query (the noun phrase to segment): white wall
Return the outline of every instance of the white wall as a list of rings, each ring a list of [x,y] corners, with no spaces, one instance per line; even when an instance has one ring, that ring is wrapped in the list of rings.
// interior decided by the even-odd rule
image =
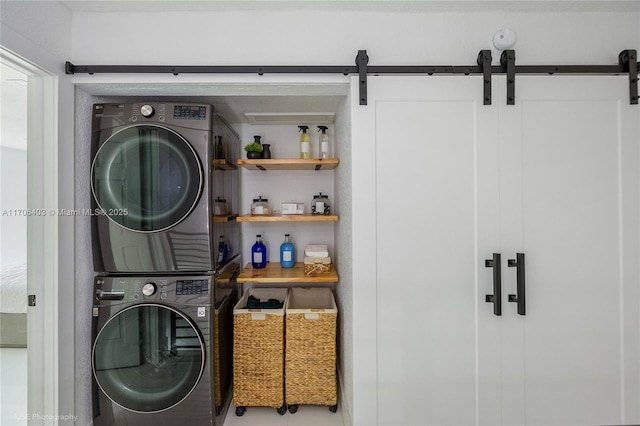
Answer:
[[[496,2],[485,12],[464,13],[459,5],[453,12],[414,13],[364,12],[258,11],[143,13],[78,13],[74,18],[73,27],[74,41],[72,62],[79,64],[197,64],[219,65],[318,64],[353,65],[357,49],[367,49],[371,65],[410,64],[474,64],[479,50],[487,47],[492,33],[507,26],[517,33],[517,62],[525,64],[566,63],[617,63],[618,52],[637,43],[637,12],[555,12],[549,13],[527,12],[509,12],[497,9]],[[324,23],[332,23],[329,30]]]
[[[56,2],[46,1],[11,1],[3,0],[0,6],[0,43],[7,49],[58,77],[57,82],[58,109],[57,113],[58,167],[58,207],[72,209],[74,205],[73,174],[74,142],[73,136],[74,116],[72,108],[74,87],[64,73],[64,61],[70,56],[72,47],[71,34],[71,12]],[[53,348],[45,348],[45,356],[57,364],[57,376],[48,375],[48,370],[37,374],[47,374],[43,379],[46,387],[43,391],[46,399],[45,409],[53,411],[39,414],[54,414],[65,415],[74,413],[74,391],[75,367],[74,363],[75,321],[73,306],[75,288],[74,283],[74,236],[73,219],[68,217],[59,217],[58,222],[58,291],[57,298],[61,301],[56,320],[59,344],[58,353],[53,353]],[[54,383],[58,380],[58,388],[48,395],[49,385]],[[66,424],[63,420],[58,424]]]

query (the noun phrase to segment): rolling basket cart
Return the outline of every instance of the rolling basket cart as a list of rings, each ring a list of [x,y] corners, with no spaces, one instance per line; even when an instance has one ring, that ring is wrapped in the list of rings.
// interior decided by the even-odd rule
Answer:
[[[236,305],[233,311],[234,322],[233,343],[233,402],[236,407],[236,415],[242,416],[248,406],[260,406],[277,408],[279,414],[284,414],[286,410],[284,399],[284,318],[288,289],[284,288],[252,288],[247,291]],[[274,298],[283,303],[282,309],[246,308],[249,296],[253,296],[264,302]]]
[[[331,288],[291,288],[285,311],[285,331],[286,335],[285,352],[285,399],[291,413],[298,411],[298,405],[326,405],[333,412],[337,411],[337,358],[336,340],[338,311]]]

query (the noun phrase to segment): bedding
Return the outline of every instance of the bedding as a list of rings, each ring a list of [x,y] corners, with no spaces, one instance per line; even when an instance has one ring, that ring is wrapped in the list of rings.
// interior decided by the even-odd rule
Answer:
[[[0,313],[27,313],[27,276],[26,263],[18,264],[6,264],[0,265]]]
[[[6,264],[0,265],[0,347],[26,347],[27,341],[27,274],[26,263],[18,264]]]

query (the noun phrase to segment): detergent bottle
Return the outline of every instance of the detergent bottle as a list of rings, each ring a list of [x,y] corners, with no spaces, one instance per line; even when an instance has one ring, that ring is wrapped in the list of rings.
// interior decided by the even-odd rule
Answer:
[[[282,268],[292,268],[295,263],[295,250],[294,246],[291,242],[290,238],[290,234],[285,234],[285,238],[284,242],[280,245],[280,262]]]
[[[262,241],[261,233],[256,236],[256,242],[252,247],[252,253],[251,257],[252,267],[255,269],[261,269],[266,268],[267,264],[267,249],[265,245]]]
[[[309,126],[299,125],[299,131],[302,131],[300,138],[300,159],[307,159],[311,158],[311,143],[309,135],[307,132]]]
[[[327,126],[319,125],[317,130],[322,132],[319,138],[319,142],[320,158],[325,159],[330,158],[330,151],[329,138],[326,132],[329,128]]]

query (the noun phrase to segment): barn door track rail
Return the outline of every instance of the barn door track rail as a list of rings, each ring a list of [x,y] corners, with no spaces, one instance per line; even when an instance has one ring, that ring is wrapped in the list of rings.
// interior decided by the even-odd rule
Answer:
[[[476,64],[469,66],[440,65],[436,66],[425,65],[411,66],[370,66],[367,50],[359,50],[356,56],[355,65],[347,66],[176,66],[154,65],[75,65],[68,61],[65,64],[65,73],[70,75],[80,73],[94,74],[99,73],[170,73],[175,75],[192,73],[209,74],[328,74],[359,75],[359,105],[367,105],[367,76],[386,74],[421,74],[425,75],[444,74],[483,75],[483,104],[491,105],[491,75],[504,73],[507,77],[507,105],[514,105],[516,97],[515,86],[517,74],[541,74],[556,75],[561,74],[584,75],[614,75],[629,74],[629,88],[630,104],[638,104],[638,72],[640,68],[636,50],[629,49],[619,53],[617,65],[516,65],[516,57],[515,50],[506,50],[502,52],[500,65],[492,66],[491,50],[481,50],[478,55]]]

